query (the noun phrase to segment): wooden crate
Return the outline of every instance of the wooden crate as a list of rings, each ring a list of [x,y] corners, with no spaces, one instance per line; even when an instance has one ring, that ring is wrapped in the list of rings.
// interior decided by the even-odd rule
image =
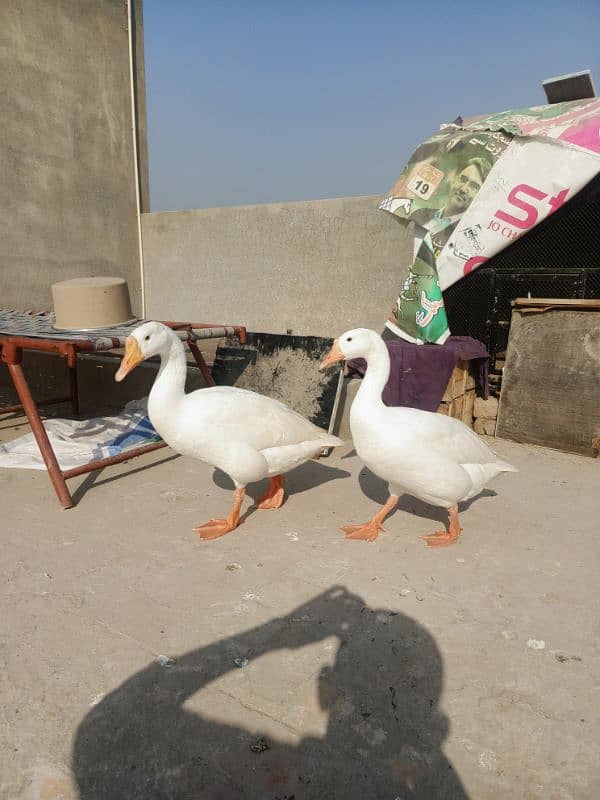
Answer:
[[[468,362],[462,360],[457,362],[451,376],[447,387],[441,402],[449,402],[463,395],[470,390],[475,389],[475,380],[470,372]]]
[[[513,311],[499,409],[496,436],[590,456],[596,455],[600,438],[600,405],[598,401],[600,381],[600,300],[586,300],[568,301],[535,299],[516,301]],[[547,309],[541,312],[535,306]]]
[[[472,428],[473,424],[473,409],[476,395],[474,378],[470,372],[468,362],[459,361],[453,371],[440,405],[437,412],[459,419]]]

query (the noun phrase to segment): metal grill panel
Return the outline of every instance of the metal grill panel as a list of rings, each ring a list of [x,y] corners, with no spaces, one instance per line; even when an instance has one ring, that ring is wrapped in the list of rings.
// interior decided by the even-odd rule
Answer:
[[[592,299],[600,299],[600,270],[590,270],[585,272],[584,277],[584,297]]]
[[[510,322],[511,314],[511,301],[518,297],[532,297],[577,298],[582,296],[583,290],[583,276],[581,272],[546,273],[542,272],[525,272],[513,274],[496,273],[493,319],[497,322]]]
[[[456,335],[468,335],[483,342],[490,353],[490,369],[500,377],[508,338],[512,307],[510,302],[518,297],[600,298],[600,173],[570,201],[548,218],[470,275],[455,284],[443,293],[451,332]]]
[[[489,346],[489,327],[488,323],[489,311],[493,304],[494,280],[495,274],[493,270],[485,268],[481,268],[449,288],[443,295],[451,332],[455,335],[470,336]]]

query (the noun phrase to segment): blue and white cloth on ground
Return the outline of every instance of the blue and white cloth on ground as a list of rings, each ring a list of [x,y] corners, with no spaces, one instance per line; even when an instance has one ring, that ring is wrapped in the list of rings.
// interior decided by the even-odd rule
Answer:
[[[147,415],[147,398],[129,402],[118,416],[97,417],[86,420],[54,419],[44,419],[44,425],[61,469],[66,470],[80,466],[89,462],[119,455],[127,450],[160,441],[160,437],[153,427]],[[4,444],[0,444],[0,468],[47,469],[32,432]]]

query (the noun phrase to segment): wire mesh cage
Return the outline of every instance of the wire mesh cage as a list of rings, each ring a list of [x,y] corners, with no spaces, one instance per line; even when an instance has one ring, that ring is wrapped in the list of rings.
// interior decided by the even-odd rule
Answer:
[[[444,294],[446,308],[451,332],[456,335],[468,335],[481,341],[486,345],[490,354],[490,370],[492,378],[492,389],[499,390],[505,351],[507,346],[513,300],[518,297],[600,298],[600,173],[569,202],[525,235],[487,262],[485,266],[477,270],[450,287]]]

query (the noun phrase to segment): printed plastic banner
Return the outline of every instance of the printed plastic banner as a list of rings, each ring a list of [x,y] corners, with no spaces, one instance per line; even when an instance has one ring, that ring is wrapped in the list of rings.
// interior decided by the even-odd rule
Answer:
[[[443,343],[450,333],[443,303],[443,291],[486,261],[555,211],[589,182],[600,170],[600,99],[576,101],[496,114],[466,125],[459,122],[446,125],[416,150],[388,197],[381,203],[380,208],[415,224],[415,252],[409,273],[387,324],[396,334],[410,341]]]

